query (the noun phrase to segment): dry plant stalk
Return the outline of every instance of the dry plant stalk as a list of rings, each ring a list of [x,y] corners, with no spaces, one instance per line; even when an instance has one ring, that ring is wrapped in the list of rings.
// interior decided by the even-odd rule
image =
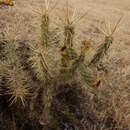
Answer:
[[[0,5],[1,5],[14,6],[15,2],[14,0],[0,0]]]

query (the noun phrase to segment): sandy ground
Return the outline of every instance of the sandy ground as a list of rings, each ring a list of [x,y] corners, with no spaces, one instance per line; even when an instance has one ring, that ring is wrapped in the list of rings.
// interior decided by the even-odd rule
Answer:
[[[111,70],[110,71],[108,80],[112,82],[115,86],[127,87],[128,94],[130,89],[130,87],[129,89],[130,83],[130,0],[69,0],[70,6],[72,10],[76,7],[79,12],[82,13],[87,11],[88,13],[86,17],[77,25],[77,29],[80,35],[82,34],[84,38],[85,37],[86,37],[92,41],[93,49],[95,49],[98,43],[102,40],[102,36],[97,29],[98,25],[102,23],[104,19],[105,18],[111,22],[113,26],[122,15],[124,17],[123,18],[115,34],[114,33],[114,38],[115,40],[109,51],[109,57],[107,57],[107,61],[110,66]],[[36,14],[34,10],[40,9],[42,6],[43,0],[16,0],[16,4],[14,7],[8,8],[1,8],[0,6],[0,27],[4,29],[6,25],[7,26],[10,26],[14,28],[17,35],[22,40],[27,40],[33,43],[37,40],[38,20],[37,14]],[[59,0],[59,4],[57,6],[56,10],[58,13],[63,11],[62,8],[65,7],[65,0]],[[124,94],[124,91],[121,92]],[[61,15],[62,17],[62,12]],[[1,29],[0,32],[2,31]],[[128,106],[128,101],[127,104]]]

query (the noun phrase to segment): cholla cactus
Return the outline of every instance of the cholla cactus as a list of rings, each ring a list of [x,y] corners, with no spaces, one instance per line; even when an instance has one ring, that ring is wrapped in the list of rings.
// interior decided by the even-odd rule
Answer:
[[[29,87],[27,84],[29,84],[26,82],[28,82],[26,78],[26,76],[23,72],[23,71],[19,69],[20,70],[14,70],[16,69],[12,70],[8,70],[7,72],[8,76],[6,77],[7,79],[7,85],[8,85],[6,94],[12,96],[10,97],[11,105],[20,101],[21,101],[22,105],[25,107],[26,98],[29,96],[30,96]]]
[[[64,21],[64,36],[65,40],[64,41],[64,45],[61,49],[61,76],[62,74],[65,81],[65,78],[68,82],[68,80],[71,81],[73,79],[76,72],[79,71],[81,78],[82,76],[85,82],[86,82],[88,86],[93,86],[97,85],[100,81],[99,79],[98,81],[96,75],[92,75],[94,74],[90,68],[86,65],[85,64],[84,62],[87,51],[90,49],[91,45],[90,41],[86,40],[83,40],[82,45],[84,46],[81,48],[81,52],[79,56],[75,49],[74,51],[74,46],[75,40],[74,42],[75,30],[75,24],[80,20],[86,15],[86,13],[80,16],[78,16],[76,9],[74,11],[71,18],[69,7],[67,2],[65,20],[61,20]]]
[[[32,47],[31,46],[32,51],[32,55],[30,56],[29,61],[31,62],[31,66],[35,73],[36,73],[37,79],[41,81],[42,84],[43,96],[44,109],[43,114],[44,115],[44,112],[48,112],[46,113],[45,113],[48,117],[48,121],[50,118],[50,110],[53,93],[53,88],[54,88],[52,84],[53,82],[53,75],[51,70],[53,70],[53,68],[50,68],[52,62],[53,64],[55,63],[54,59],[50,58],[52,57],[50,56],[54,57],[51,51],[49,50],[53,49],[50,47],[53,47],[53,43],[56,43],[57,41],[57,36],[53,29],[51,31],[50,23],[51,25],[50,18],[50,14],[52,10],[55,6],[55,4],[51,9],[50,5],[50,1],[49,0],[45,0],[45,9],[46,10],[42,11],[41,15],[40,28],[41,28],[40,33],[40,41],[38,43],[36,48]],[[50,60],[51,59],[53,60],[50,62],[49,62]]]
[[[108,52],[107,51],[113,42],[113,35],[117,28],[120,23],[121,19],[121,17],[117,22],[114,28],[112,29],[111,30],[111,25],[109,22],[108,27],[106,23],[105,22],[106,27],[105,25],[106,29],[106,31],[105,31],[101,29],[99,29],[101,32],[102,33],[105,35],[105,39],[103,43],[99,46],[97,51],[93,58],[89,64],[90,65],[95,64],[100,61],[100,60],[103,56],[104,55]]]
[[[34,70],[37,76],[40,80],[43,80],[48,71],[48,68],[47,63],[45,57],[45,52],[47,51],[46,48],[48,46],[49,36],[49,25],[48,21],[49,23],[48,18],[49,18],[48,13],[47,15],[45,10],[45,14],[42,14],[41,29],[41,38],[36,49],[34,47],[33,50],[33,54],[31,58],[30,59],[31,63],[32,61],[32,67]]]
[[[41,21],[41,44],[43,47],[43,48],[48,46],[49,36],[50,31],[49,33],[49,31],[50,23],[48,11],[48,7],[49,5],[48,4],[50,3],[46,2],[45,7],[45,12],[42,12]]]
[[[3,94],[11,96],[10,97],[11,104],[15,103],[20,99],[24,107],[25,105],[25,99],[28,94],[29,96],[29,90],[27,84],[28,84],[27,81],[25,73],[24,73],[20,64],[18,60],[18,58],[16,52],[17,46],[16,46],[17,44],[14,37],[13,38],[11,32],[7,32],[6,34],[5,32],[6,37],[4,37],[5,46],[6,56],[6,60],[2,61],[0,65],[1,65],[1,70],[0,77],[6,79],[6,92]]]
[[[65,38],[64,42],[64,46],[66,46],[68,48],[72,48],[73,46],[73,41],[75,33],[75,24],[77,24],[81,19],[85,17],[87,13],[83,13],[85,14],[79,16],[76,9],[75,8],[73,12],[71,16],[71,14],[68,3],[68,0],[66,4],[66,9],[64,18],[63,20],[60,16],[60,18],[64,26],[64,38]]]
[[[85,59],[87,57],[88,51],[91,47],[91,41],[86,39],[81,41],[82,47],[79,53],[75,48],[75,40],[76,42],[75,34],[76,36],[75,27],[76,23],[80,21],[86,14],[86,13],[80,16],[79,17],[76,8],[71,15],[67,1],[67,4],[65,14],[65,19],[59,18],[62,19],[62,29],[53,28],[51,25],[51,20],[50,14],[55,6],[56,4],[51,8],[49,0],[45,0],[45,9],[41,12],[40,29],[40,39],[35,46],[29,45],[30,53],[27,60],[28,66],[26,70],[24,70],[19,58],[20,58],[17,53],[18,49],[17,42],[16,38],[9,35],[9,33],[6,33],[3,39],[0,43],[0,48],[2,43],[4,43],[4,51],[0,52],[0,96],[4,96],[10,102],[11,108],[20,103],[25,107],[24,116],[31,120],[40,118],[40,125],[49,125],[54,122],[55,125],[59,123],[58,116],[61,114],[72,122],[74,121],[78,124],[81,124],[77,116],[77,106],[80,110],[83,104],[78,103],[81,101],[79,94],[82,94],[82,87],[78,88],[76,84],[83,82],[89,90],[96,90],[100,84],[101,80],[97,75],[98,75],[96,71],[94,72],[92,67],[89,67],[93,64],[97,64],[106,52],[114,40],[112,36],[116,29],[120,21],[120,19],[112,31],[109,27],[109,33],[104,32],[106,31],[101,30],[105,36],[105,41],[101,45],[94,56],[90,63],[86,64]],[[33,78],[29,74],[30,69],[36,76],[37,80],[33,80]],[[60,39],[56,31],[62,32],[61,37],[64,39]],[[28,100],[31,98],[27,98],[33,93],[32,100]],[[38,109],[43,108],[43,114],[39,117],[42,111]],[[56,115],[53,111],[56,107],[60,107],[56,109]],[[36,83],[36,88],[31,86]],[[37,103],[38,100],[39,106],[35,106]],[[17,117],[19,113],[16,113],[16,119]],[[54,46],[55,42],[58,46]],[[77,82],[73,86],[73,82]],[[58,100],[58,95],[61,100]],[[63,44],[61,46],[57,44]],[[22,127],[17,129],[23,129]],[[34,105],[29,105],[32,103]],[[22,117],[20,119],[24,120]],[[79,93],[76,91],[80,91]],[[26,102],[28,103],[26,106]],[[84,129],[82,126],[82,130]]]
[[[51,77],[50,69],[51,63],[53,63],[55,62],[52,57],[56,54],[54,54],[50,53],[51,48],[54,48],[54,44],[58,42],[56,29],[55,28],[53,29],[51,28],[50,15],[51,12],[55,6],[55,3],[54,5],[51,9],[50,5],[50,1],[49,0],[45,0],[45,9],[41,11],[43,12],[41,13],[40,14],[41,19],[40,22],[40,38],[36,47],[31,47],[33,53],[29,60],[30,61],[35,72],[37,76],[37,78],[41,80],[41,81],[45,81],[47,77]]]

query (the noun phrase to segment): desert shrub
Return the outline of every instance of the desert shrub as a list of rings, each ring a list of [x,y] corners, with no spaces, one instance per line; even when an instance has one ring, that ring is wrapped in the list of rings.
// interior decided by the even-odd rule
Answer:
[[[40,12],[40,29],[41,27],[39,41],[34,45],[25,41],[19,41],[11,31],[5,32],[0,38],[0,108],[1,112],[0,119],[2,125],[8,130],[27,130],[54,129],[58,130],[62,129],[67,130],[77,129],[82,130],[100,130],[123,130],[127,129],[127,125],[125,124],[125,120],[123,116],[118,117],[115,113],[117,112],[112,100],[108,98],[109,94],[107,91],[101,92],[98,89],[102,81],[98,74],[97,70],[102,63],[102,59],[106,54],[113,42],[113,35],[121,19],[117,23],[113,29],[109,29],[109,33],[99,29],[105,35],[104,40],[98,48],[91,61],[86,63],[85,59],[88,55],[88,51],[91,47],[91,41],[83,39],[81,43],[81,47],[80,51],[75,49],[76,34],[75,29],[76,24],[87,14],[79,16],[75,10],[71,15],[68,4],[67,4],[64,18],[59,17],[60,20],[53,22],[52,11],[56,4],[54,6],[50,7],[49,1],[46,0],[44,11]],[[62,26],[57,26],[61,19]]]

